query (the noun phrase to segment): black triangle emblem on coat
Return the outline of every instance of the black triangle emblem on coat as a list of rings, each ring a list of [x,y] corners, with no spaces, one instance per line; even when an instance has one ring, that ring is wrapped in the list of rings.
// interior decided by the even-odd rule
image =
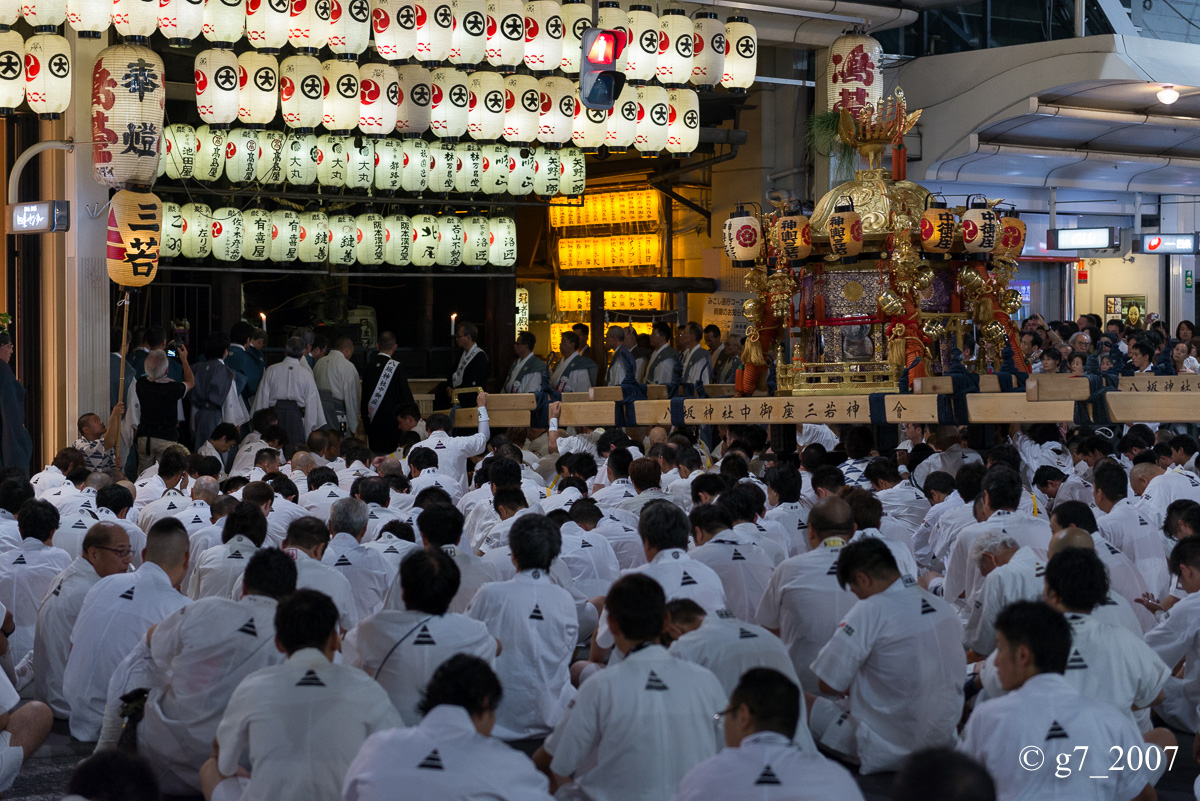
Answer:
[[[435,747],[417,766],[416,768],[443,771],[444,769],[443,762],[437,749]]]
[[[399,554],[399,552],[394,546],[390,546],[382,552],[389,554]]]
[[[755,782],[755,786],[779,786],[783,783],[768,764],[763,770]]]
[[[1042,563],[1037,563],[1035,569],[1035,578],[1043,578],[1045,571],[1045,567]]]
[[[131,586],[131,587],[121,594],[119,598],[127,600],[134,600],[135,586]]]
[[[1073,649],[1066,665],[1066,670],[1078,670],[1087,669],[1088,666],[1080,654],[1077,649]]]
[[[740,552],[737,548],[733,549],[732,561],[744,561],[747,559]]]
[[[55,588],[52,593],[53,596],[59,596],[61,592],[62,582],[60,582]]]
[[[296,686],[300,686],[323,687],[327,685],[323,682],[314,670],[309,669],[304,675],[299,682],[297,682]]]
[[[534,620],[544,620],[544,617],[539,605],[535,604],[535,606],[529,616],[529,619]]]
[[[1057,721],[1053,721],[1051,726],[1048,731],[1045,740],[1048,741],[1054,739],[1069,739],[1069,735],[1061,725]]]
[[[744,628],[739,628],[739,639],[757,638],[758,635]]]
[[[240,633],[251,635],[249,636],[257,637],[257,631],[254,619],[252,618],[237,630]]]
[[[15,559],[12,564],[15,565],[21,565],[28,564],[23,554],[19,554]]]
[[[1121,552],[1111,544],[1106,542],[1105,544],[1109,550],[1110,554],[1115,555],[1119,554]]]
[[[343,554],[338,556],[338,558],[334,565],[335,566],[352,566],[352,562]]]
[[[234,550],[229,554],[227,558],[241,560],[245,558],[240,551]]]
[[[922,615],[934,613],[937,611],[927,600],[923,598],[921,601],[921,613]]]
[[[197,515],[193,517],[192,524],[201,524],[204,522],[201,517]]]
[[[696,585],[699,583],[685,571],[684,571],[682,575],[680,586],[685,586]]]
[[[89,528],[88,524],[83,520],[79,519],[70,527],[73,529],[85,529]]]
[[[414,645],[436,645],[435,641],[432,637],[426,625],[422,625],[421,628],[413,642]]]
[[[838,565],[836,559],[828,569],[826,573],[827,576],[836,576],[838,571]]]
[[[590,548],[594,547],[588,540],[584,539],[581,543],[581,548]]]
[[[654,671],[650,671],[647,682],[644,688],[645,690],[654,691],[667,691],[669,688],[657,675]]]

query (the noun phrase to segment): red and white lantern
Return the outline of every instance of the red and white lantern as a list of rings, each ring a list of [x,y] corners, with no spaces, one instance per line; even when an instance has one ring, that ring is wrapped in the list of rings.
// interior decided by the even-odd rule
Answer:
[[[279,66],[275,57],[256,50],[248,50],[237,57],[239,81],[238,102],[238,121],[251,127],[263,127],[274,120],[279,106]]]
[[[317,211],[299,212],[299,235],[298,258],[302,263],[315,264],[321,264],[327,262],[330,239],[330,226],[328,216],[323,212]]]
[[[144,43],[156,31],[158,19],[158,4],[152,0],[114,0],[111,11],[111,20],[118,34],[131,43]],[[72,9],[68,3],[68,20]]]
[[[595,154],[605,142],[605,138],[608,126],[608,119],[609,111],[585,108],[576,97],[572,129],[572,140],[575,145],[582,149],[584,153]]]
[[[288,135],[285,142],[284,176],[287,184],[297,186],[307,186],[315,182],[317,177],[317,164],[319,153],[316,136],[311,133],[301,133],[297,131]]]
[[[524,7],[522,0],[487,0],[487,34],[485,55],[490,65],[499,69],[500,73],[510,73],[523,62],[525,48]]]
[[[709,92],[719,84],[724,73],[725,27],[715,11],[699,11],[694,14],[692,44],[692,69],[690,82],[699,89]]]
[[[381,138],[394,131],[396,127],[399,95],[399,79],[397,69],[385,64],[370,63],[359,67],[360,109],[358,123],[359,130],[367,136]]]
[[[423,67],[418,65],[405,65],[398,68],[398,101],[397,120],[395,130],[404,137],[409,138],[419,137],[430,128],[432,91],[430,72]]]
[[[539,80],[540,106],[538,140],[545,144],[561,145],[571,140],[572,125],[576,100],[576,84],[565,77],[548,76]]]
[[[272,226],[271,212],[260,208],[245,210],[241,215],[244,236],[242,248],[242,259],[249,261],[266,261],[270,254]]]
[[[407,215],[397,214],[385,216],[384,221],[386,239],[385,246],[385,262],[391,266],[408,266],[411,262],[411,256],[413,241],[412,221]]]
[[[53,33],[39,33],[29,38],[25,44],[25,95],[30,108],[43,120],[58,119],[61,113],[67,109],[71,99],[72,65],[70,45],[64,37]],[[161,128],[162,111],[160,105],[158,113],[159,126],[154,129],[155,145]],[[156,66],[161,77],[162,62],[159,58]],[[153,154],[154,167],[157,166],[157,148]],[[138,93],[143,98],[147,96],[148,89]],[[120,73],[115,78],[120,79]]]
[[[182,210],[178,203],[163,202],[163,211],[162,240],[159,251],[160,258],[174,258],[182,255],[183,231],[183,221]]]
[[[462,263],[468,266],[481,267],[487,264],[490,248],[489,238],[490,228],[487,218],[479,215],[471,215],[462,219],[463,238],[464,242],[462,256]]]
[[[346,177],[348,162],[347,148],[350,141],[349,137],[327,134],[317,137],[317,180],[322,186],[337,187],[344,187],[346,183]]]
[[[258,183],[266,185],[283,183],[284,177],[284,158],[285,136],[282,131],[272,130],[257,130],[256,135],[258,150],[257,155],[256,178]]]
[[[659,82],[668,87],[676,87],[686,84],[691,79],[693,51],[693,23],[682,8],[667,8],[659,19],[659,49],[657,69],[657,75]]]
[[[586,161],[583,151],[576,147],[567,147],[558,151],[562,168],[562,175],[559,187],[559,194],[574,198],[582,195],[586,188]]]
[[[158,29],[167,39],[170,46],[174,48],[190,47],[193,41],[202,35],[204,15],[204,4],[186,0],[159,0]],[[89,3],[89,0],[78,0],[82,3]]]
[[[355,262],[357,254],[357,219],[355,215],[343,213],[329,215],[329,238],[328,259],[330,265],[350,266]]]
[[[667,132],[666,150],[672,154],[687,155],[695,151],[699,137],[699,100],[696,92],[687,88],[675,88],[668,91],[669,114]]]
[[[256,130],[245,128],[236,128],[229,131],[226,138],[225,147],[226,162],[225,173],[229,181],[236,183],[243,183],[255,180],[256,176],[258,147],[257,134]]]
[[[444,67],[431,71],[431,130],[440,138],[455,141],[466,133],[468,122],[468,111],[469,93],[466,74],[457,69]]]
[[[462,264],[464,239],[462,221],[456,214],[445,214],[438,218],[438,243],[436,259],[439,266],[446,267],[457,267]]]
[[[301,224],[299,213],[288,210],[276,210],[271,213],[271,242],[269,257],[271,261],[279,263],[292,263],[299,257],[300,235]]]
[[[224,173],[225,165],[225,148],[227,131],[222,128],[215,128],[206,124],[199,126],[196,130],[197,143],[194,176],[197,180],[204,182],[210,182],[218,180]]]
[[[414,0],[371,0],[372,8],[372,25],[376,50],[381,57],[391,62],[397,62],[409,59],[415,55],[417,42],[416,19],[416,9]]]
[[[639,103],[637,87],[627,82],[608,113],[607,128],[604,141],[611,153],[624,153],[634,142],[637,132]]]
[[[356,219],[356,261],[363,266],[376,266],[385,263],[387,234],[383,216],[377,213],[369,212],[358,215]]]
[[[263,53],[276,54],[287,43],[291,17],[289,0],[246,0],[246,21],[245,26],[246,36],[252,46]]]
[[[6,117],[25,100],[24,59],[24,41],[20,33],[12,30],[0,31],[0,68],[0,105],[0,116]]]
[[[500,194],[506,191],[510,172],[509,165],[509,146],[502,143],[486,144],[481,148],[482,164],[481,187],[484,193],[491,195]]]
[[[91,108],[94,174],[100,184],[115,188],[152,186],[159,166],[166,91],[161,57],[145,46],[123,44],[107,48],[99,54],[92,70],[92,99]],[[42,59],[42,72],[51,72],[59,54]],[[66,101],[57,106],[45,104],[47,110],[66,110]],[[30,40],[31,45],[36,40],[53,35],[37,35]],[[68,64],[67,81],[69,86],[69,59],[63,54],[62,58]],[[27,92],[30,96],[30,105],[34,106],[31,85]],[[26,71],[28,76],[31,61],[27,58]],[[65,54],[66,42],[64,38],[61,43]]]
[[[66,19],[66,0],[22,0],[20,4],[20,12],[24,19],[37,33],[49,33],[56,32]]]
[[[163,147],[166,176],[174,180],[193,178],[197,154],[197,132],[191,125],[179,123],[164,126]]]
[[[316,58],[308,55],[294,55],[284,60],[280,66],[279,89],[283,120],[289,127],[301,132],[311,132],[322,122],[324,101],[323,76],[321,64]]]
[[[585,0],[565,0],[562,5],[563,41],[563,52],[559,68],[568,75],[579,74],[582,57],[582,33],[591,26],[593,15],[593,7]]]
[[[182,257],[189,259],[204,259],[209,257],[212,252],[211,226],[212,218],[212,210],[208,205],[201,203],[189,203],[183,205],[181,210],[182,220]]]
[[[330,32],[330,16],[331,6],[330,2],[321,0],[291,0],[288,35],[288,42],[300,52],[313,55],[328,43]]]
[[[211,224],[212,240],[212,254],[218,261],[233,262],[241,260],[243,255],[244,233],[242,214],[239,209],[231,207],[223,207],[215,210],[212,214]]]
[[[972,254],[989,254],[995,249],[1000,231],[999,218],[983,195],[975,195],[968,198],[968,209],[962,214],[961,223],[964,250]]]
[[[111,4],[86,0],[67,0],[66,9],[67,22],[80,38],[91,39],[100,39],[102,33],[108,30],[112,23],[112,8]],[[10,9],[18,9],[18,3],[10,3]],[[0,24],[12,24],[0,20]]]
[[[106,265],[109,278],[121,287],[142,286],[153,281],[157,271],[162,235],[162,202],[156,195],[147,192],[120,190],[114,194],[110,201],[106,243]]]
[[[618,57],[615,66],[616,71],[624,72],[627,63],[628,51],[631,42],[628,36],[628,21],[626,13],[621,9],[618,0],[600,0],[597,11],[598,27],[602,29],[621,31],[626,33],[626,47]]]
[[[541,147],[535,149],[535,161],[533,187],[533,192],[541,197],[548,198],[558,194],[562,171],[562,166],[558,150]]]
[[[456,163],[455,178],[455,192],[462,194],[474,194],[482,191],[482,148],[478,143],[468,141],[456,143],[455,148]]]
[[[659,45],[658,18],[651,10],[651,6],[643,4],[635,4],[630,6],[625,27],[628,32],[626,50],[627,58],[624,70],[627,80],[635,84],[651,81],[656,75]]]
[[[422,213],[411,216],[413,245],[410,254],[411,262],[414,266],[425,267],[434,266],[437,262],[437,258],[439,223],[437,217],[429,214]]]
[[[500,138],[503,132],[505,115],[505,90],[504,79],[499,73],[483,70],[471,73],[468,79],[469,100],[468,105],[468,134],[477,141],[493,141]]]
[[[485,60],[487,36],[487,0],[453,0],[454,26],[451,39],[449,59],[452,64],[471,67],[479,64]]]
[[[401,188],[405,191],[411,193],[425,192],[429,185],[430,163],[431,156],[428,144],[421,139],[406,139],[402,141],[401,160]]]
[[[827,95],[832,111],[848,110],[852,112],[864,107],[875,107],[882,98],[884,84],[881,63],[883,53],[881,44],[872,37],[858,32],[841,36],[832,43],[827,71]]]
[[[524,196],[530,194],[534,189],[535,155],[533,148],[517,146],[510,146],[508,159],[509,173],[506,189],[509,194],[516,196]]]
[[[364,138],[357,140],[361,144],[356,144],[356,138],[348,137],[346,143],[347,159],[346,188],[361,189],[371,187],[374,180],[375,158],[375,140]]]
[[[328,44],[330,51],[340,58],[352,60],[367,49],[371,34],[371,10],[369,0],[330,0],[330,34]]]
[[[449,56],[454,18],[451,0],[415,0],[417,34],[416,57],[418,61],[428,65],[437,64],[447,60]]]
[[[490,241],[489,260],[490,264],[497,267],[510,267],[515,265],[517,253],[517,235],[515,222],[512,217],[503,216],[489,218],[489,237]]]
[[[453,193],[457,163],[457,154],[455,148],[455,143],[444,140],[431,144],[428,183],[428,191],[440,194]]]
[[[403,147],[401,139],[385,138],[375,141],[375,159],[374,182],[375,188],[379,190],[393,192],[401,188],[401,178],[403,159]]]
[[[536,140],[541,106],[541,95],[538,80],[531,75],[516,74],[505,77],[505,120],[503,138],[511,144],[526,145]]]
[[[563,48],[563,26],[561,5],[555,0],[532,0],[525,4],[525,46],[523,59],[525,66],[535,73],[543,73],[557,69],[561,63]]]
[[[751,268],[761,252],[762,242],[761,226],[757,217],[751,212],[739,205],[726,221],[723,226],[722,236],[725,252],[732,261],[735,268]]]
[[[352,131],[357,124],[360,110],[358,68],[354,63],[341,60],[326,60],[322,64],[324,102],[322,119],[325,129],[331,133],[345,135]]]
[[[724,67],[721,84],[725,88],[735,92],[745,92],[753,83],[757,67],[757,33],[746,17],[736,16],[728,18],[725,28],[725,52]]]
[[[196,55],[194,70],[194,81],[199,117],[211,127],[228,128],[237,117],[239,108],[239,76],[237,56],[229,49],[207,49]]]
[[[205,2],[203,32],[205,37],[214,47],[228,49],[241,39],[245,30],[245,0],[218,0],[218,2]]]

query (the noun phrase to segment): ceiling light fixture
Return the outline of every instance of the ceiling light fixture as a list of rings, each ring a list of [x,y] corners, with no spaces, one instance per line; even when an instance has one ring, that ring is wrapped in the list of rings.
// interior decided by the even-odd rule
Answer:
[[[1180,96],[1179,92],[1171,85],[1166,85],[1156,93],[1159,102],[1165,105],[1170,105],[1176,102]]]

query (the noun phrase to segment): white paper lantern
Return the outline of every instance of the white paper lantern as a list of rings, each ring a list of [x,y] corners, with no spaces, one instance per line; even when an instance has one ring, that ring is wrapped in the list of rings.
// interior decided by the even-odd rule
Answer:
[[[12,27],[21,17],[21,4],[20,0],[0,0],[0,30],[6,30]]]
[[[403,149],[401,140],[388,138],[375,141],[375,160],[374,183],[376,189],[384,191],[395,191],[401,188],[401,176],[403,160]]]
[[[583,151],[576,147],[567,147],[558,151],[562,167],[562,175],[558,193],[572,198],[582,196],[586,188],[586,161]]]
[[[144,42],[156,31],[158,18],[158,3],[153,0],[113,0],[111,11],[111,21],[118,34],[131,42]],[[68,19],[70,16],[71,7],[68,7]]]
[[[347,148],[351,142],[348,137],[338,135],[324,134],[317,138],[318,155],[317,160],[317,180],[322,186],[339,187],[345,187],[348,162]]]
[[[720,81],[724,70],[725,28],[715,11],[697,11],[693,19],[692,68],[690,82],[702,90],[712,90]]]
[[[175,48],[190,47],[192,41],[199,37],[203,31],[204,4],[188,0],[159,0],[158,29],[167,39],[170,46]],[[81,0],[84,4],[90,0]]]
[[[453,11],[449,0],[415,0],[417,33],[416,56],[418,61],[427,64],[440,63],[448,59],[450,49],[454,19]]]
[[[356,144],[355,138],[349,137],[346,142],[347,158],[346,187],[358,189],[371,187],[374,181],[375,159],[374,140],[364,138],[359,140],[360,144]]]
[[[585,108],[576,96],[575,101],[575,110],[572,125],[572,140],[575,145],[582,149],[584,153],[596,153],[605,142],[605,138],[608,126],[608,112],[604,110]]]
[[[431,71],[431,131],[440,138],[455,141],[467,131],[469,93],[466,76],[462,71],[452,68],[441,68]]]
[[[188,203],[183,205],[181,210],[182,220],[182,257],[190,259],[203,259],[208,257],[212,251],[211,229],[212,211],[208,205],[201,203]]]
[[[485,55],[489,64],[500,69],[501,73],[509,73],[523,61],[525,47],[524,40],[524,5],[522,0],[487,0],[487,39]]]
[[[605,142],[610,152],[622,153],[633,144],[636,136],[638,116],[638,94],[637,87],[627,82],[609,112]]]
[[[457,155],[455,149],[455,143],[442,140],[430,145],[430,154],[428,176],[428,191],[440,194],[453,193],[457,160]]]
[[[161,135],[166,94],[162,59],[148,47],[132,44],[121,44],[101,50],[92,68],[92,101],[90,105],[93,139],[92,160],[96,181],[110,187],[148,187],[153,183],[162,155]],[[44,72],[53,72],[56,64],[65,62],[67,57],[56,54],[44,57],[40,65]],[[34,61],[26,60],[27,77]],[[31,106],[36,106],[30,89]]]
[[[449,59],[452,64],[473,67],[484,61],[487,38],[487,0],[453,0],[454,24],[451,40]]]
[[[601,0],[598,5],[597,13],[598,27],[602,29],[621,31],[626,33],[626,46],[617,59],[615,66],[616,70],[623,73],[627,62],[628,52],[631,43],[628,37],[628,31],[627,27],[628,21],[626,13],[621,9],[618,0]]]
[[[540,106],[538,140],[546,144],[562,144],[570,141],[575,103],[575,83],[564,77],[549,76],[539,80]]]
[[[695,91],[684,88],[668,90],[669,116],[666,146],[667,152],[684,155],[694,152],[698,144],[699,132],[699,99]]]
[[[0,116],[8,116],[25,100],[24,59],[24,40],[19,32],[11,30],[0,31]]]
[[[246,14],[245,31],[247,39],[253,47],[264,53],[276,53],[287,43],[290,24],[290,0],[246,0]]]
[[[360,213],[356,219],[356,259],[359,264],[365,266],[376,266],[384,263],[386,252],[386,243],[387,235],[383,216],[377,213]]]
[[[241,216],[244,236],[241,255],[242,259],[249,261],[266,261],[270,254],[272,225],[271,212],[260,208],[245,210]]]
[[[397,62],[412,58],[416,52],[417,37],[416,24],[416,10],[414,0],[372,0],[372,20],[376,50],[382,58],[392,62]]]
[[[532,148],[517,146],[510,146],[508,162],[509,166],[509,174],[506,190],[510,195],[521,196],[527,195],[533,191],[534,184],[535,154]]]
[[[163,159],[165,163],[165,174],[173,180],[192,178],[197,156],[197,132],[191,125],[176,123],[165,126],[163,136]]]
[[[660,86],[647,85],[637,88],[638,106],[637,122],[635,130],[635,147],[644,154],[655,154],[665,148],[668,136],[669,108],[667,90]]]
[[[429,214],[422,213],[411,216],[413,246],[410,253],[411,262],[414,266],[425,267],[431,267],[437,263],[439,223],[438,218]]]
[[[143,286],[153,281],[158,267],[162,234],[162,202],[156,195],[142,191],[120,190],[112,196],[109,207],[106,243],[106,266],[109,279],[122,287]]]
[[[561,5],[555,0],[532,0],[525,5],[525,41],[524,62],[525,66],[536,73],[547,72],[558,68],[562,60],[563,44],[563,25]]]
[[[78,34],[80,38],[93,39],[100,39],[102,33],[108,30],[112,23],[112,4],[93,0],[67,0],[66,9],[67,22]]]
[[[26,22],[37,32],[52,32],[62,25],[66,18],[66,0],[23,0],[20,4],[20,11]]]
[[[364,65],[359,68],[360,103],[358,125],[359,131],[370,137],[380,138],[396,129],[399,88],[397,69],[388,65],[372,63]]]
[[[330,20],[331,4],[326,0],[291,0],[288,35],[288,42],[302,53],[314,54],[328,43],[330,31]]]
[[[322,64],[314,57],[306,55],[296,55],[286,59],[281,63],[279,83],[283,119],[288,126],[304,132],[310,132],[322,121],[324,100]]]
[[[682,8],[667,8],[659,19],[659,49],[657,75],[659,82],[668,87],[674,87],[688,83],[691,77],[693,52],[693,23]]]
[[[241,183],[253,181],[256,176],[258,144],[256,131],[248,128],[236,128],[229,131],[226,138],[225,149],[226,160],[225,173],[228,180],[235,183]]]
[[[510,267],[516,264],[517,248],[517,235],[515,221],[510,217],[490,217],[489,224],[489,236],[490,244],[488,261],[492,265],[498,267]]]
[[[481,151],[482,163],[481,186],[484,193],[492,195],[506,192],[510,172],[509,163],[509,146],[501,143],[483,145]]]
[[[329,48],[335,55],[353,60],[356,56],[366,50],[370,40],[371,28],[371,12],[369,0],[331,0]]]
[[[71,97],[72,68],[70,46],[65,37],[51,33],[39,33],[29,38],[25,44],[25,95],[31,109],[42,119],[56,119],[69,105]]]
[[[453,214],[447,214],[438,218],[438,234],[437,265],[444,267],[456,267],[462,264],[464,238],[461,218]]]
[[[321,211],[308,211],[299,214],[300,238],[298,252],[298,258],[303,263],[318,264],[327,262],[330,237],[329,218]]]
[[[881,62],[883,53],[881,44],[874,38],[863,33],[850,33],[839,37],[830,46],[830,55],[827,69],[826,92],[832,111],[846,110],[852,112],[865,107],[875,108],[883,96],[883,79]]]
[[[239,103],[239,76],[237,56],[229,49],[207,49],[196,55],[194,71],[194,82],[197,98],[197,109],[202,120],[211,126],[227,128],[238,117]]]
[[[757,68],[757,37],[756,30],[745,17],[735,16],[728,18],[725,27],[725,57],[721,85],[730,91],[743,92],[753,84]]]
[[[463,242],[462,263],[468,266],[479,267],[487,264],[490,248],[489,238],[490,228],[487,218],[479,215],[471,215],[461,219],[463,234]]]
[[[634,4],[630,6],[625,27],[628,33],[626,52],[627,58],[624,70],[627,80],[636,83],[642,83],[652,80],[656,74],[659,45],[658,18],[652,11],[650,5]]]
[[[483,70],[470,74],[468,81],[469,96],[468,113],[468,132],[476,141],[492,141],[498,139],[503,133],[505,114],[505,92],[504,79],[499,73]]]
[[[203,30],[205,38],[219,48],[230,48],[243,37],[245,26],[245,0],[216,0],[205,3]]]
[[[408,216],[400,214],[394,214],[384,217],[384,223],[386,235],[385,254],[385,262],[392,266],[408,266],[411,262],[411,255],[413,242],[412,229],[412,221]]]
[[[295,132],[288,135],[285,141],[284,176],[287,184],[297,186],[306,186],[316,182],[319,152],[315,134]]]
[[[536,139],[541,106],[541,96],[538,80],[531,75],[515,74],[505,78],[505,96],[506,102],[505,119],[503,135],[505,140],[513,144],[529,144]]]
[[[201,125],[196,130],[196,158],[192,177],[204,182],[216,181],[224,174],[225,166],[225,156],[226,130],[206,125]]]
[[[406,139],[402,141],[401,162],[401,187],[405,192],[416,193],[424,192],[428,187],[431,155],[429,145],[421,139]]]
[[[271,242],[269,254],[270,261],[282,263],[290,263],[298,259],[299,253],[301,224],[299,213],[289,210],[276,210],[271,213]]]
[[[159,155],[155,177],[160,178],[165,174],[166,168],[166,146],[165,141],[160,140],[159,145]]]
[[[432,94],[430,72],[420,65],[405,65],[398,68],[398,103],[396,131],[405,137],[419,137],[430,128],[431,114],[430,106]]]
[[[329,243],[328,260],[331,266],[335,265],[348,266],[354,264],[357,254],[357,220],[354,214],[343,213],[329,215]]]
[[[182,210],[179,204],[171,202],[163,202],[163,211],[162,240],[159,253],[160,258],[174,258],[182,255],[183,233],[183,223]]]
[[[565,0],[561,9],[563,28],[563,52],[559,67],[565,74],[572,75],[579,73],[582,56],[581,49],[583,32],[592,24],[593,8],[586,0]]]
[[[544,198],[548,198],[558,194],[562,173],[562,165],[560,157],[560,150],[538,147],[535,151],[535,162],[533,188],[534,193]]]
[[[357,125],[360,106],[358,69],[354,63],[341,60],[327,60],[322,63],[324,102],[323,107],[323,125],[330,133],[347,134]]]
[[[284,179],[285,134],[281,131],[273,130],[258,130],[257,135],[257,143],[258,147],[256,173],[256,180],[261,184],[280,184]]]
[[[482,191],[482,147],[476,142],[460,142],[455,145],[456,159],[455,183],[454,190],[461,194],[474,194]]]
[[[256,50],[249,50],[238,56],[239,84],[238,100],[239,104],[238,119],[243,123],[253,127],[263,127],[274,120],[279,104],[279,92],[278,88],[279,66],[274,56]]]

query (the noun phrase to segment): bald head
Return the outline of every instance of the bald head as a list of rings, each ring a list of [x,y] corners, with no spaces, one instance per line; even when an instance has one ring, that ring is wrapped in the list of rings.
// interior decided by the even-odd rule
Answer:
[[[98,491],[112,484],[112,478],[104,473],[100,472],[92,472],[84,482],[84,488]]]
[[[311,453],[306,451],[300,451],[293,456],[291,462],[292,467],[306,475],[316,466],[315,459]]]
[[[1095,544],[1091,534],[1081,528],[1074,526],[1070,526],[1053,535],[1049,547],[1048,553],[1051,558],[1064,550],[1074,548],[1094,550]]]
[[[831,537],[838,537],[848,540],[855,532],[853,512],[849,504],[842,497],[830,496],[815,504],[810,514],[808,532],[810,547],[815,548],[825,539]]]
[[[215,478],[207,476],[203,476],[196,479],[192,486],[191,497],[194,500],[198,500],[210,505],[216,500],[219,494],[219,485]]]
[[[1142,495],[1150,481],[1164,473],[1164,469],[1152,463],[1142,463],[1133,466],[1129,476],[1130,483],[1136,496]]]

